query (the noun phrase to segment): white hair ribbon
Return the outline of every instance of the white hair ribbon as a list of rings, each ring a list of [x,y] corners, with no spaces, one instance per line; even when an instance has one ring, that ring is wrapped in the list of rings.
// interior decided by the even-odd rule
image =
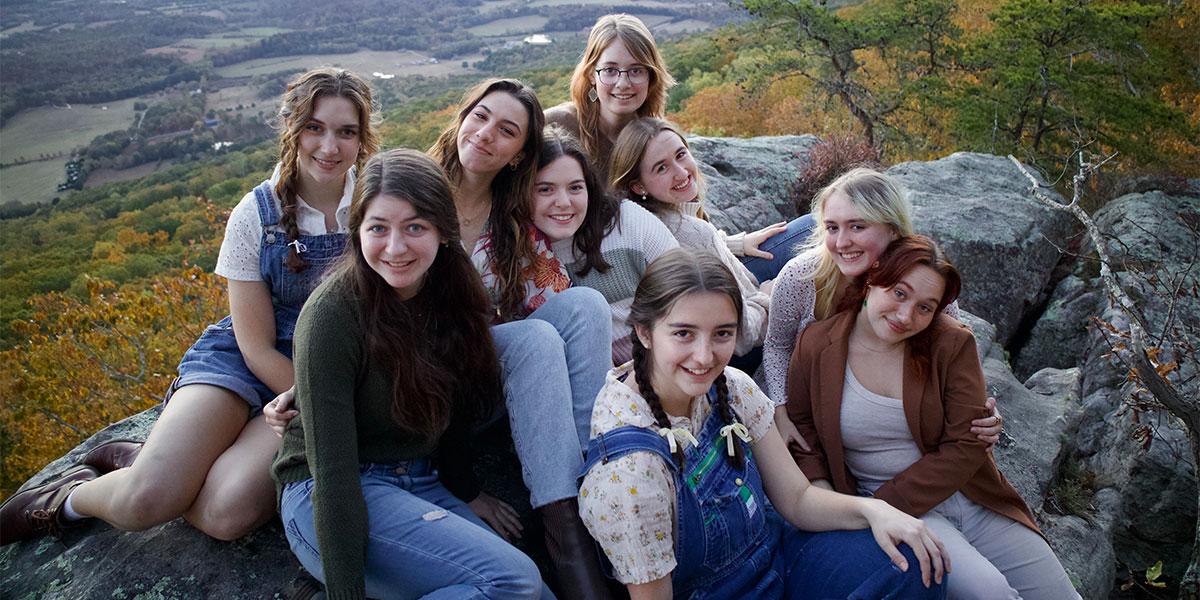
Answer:
[[[690,443],[693,447],[698,446],[698,440],[693,436],[689,430],[681,427],[669,428],[663,428],[658,429],[658,434],[667,439],[670,451],[673,455],[677,450],[677,438],[680,443]]]
[[[297,239],[292,241],[287,244],[289,246],[294,246],[297,253],[302,253],[307,252],[307,247],[304,243]]]
[[[729,456],[735,456],[735,445],[733,434],[736,434],[743,442],[750,443],[752,440],[746,427],[738,422],[722,427],[719,431],[720,435],[725,436],[727,440],[727,451]]]

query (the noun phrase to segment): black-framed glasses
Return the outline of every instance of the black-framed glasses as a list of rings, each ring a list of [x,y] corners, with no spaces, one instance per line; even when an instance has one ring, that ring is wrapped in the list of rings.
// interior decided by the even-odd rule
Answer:
[[[594,69],[601,83],[608,85],[615,85],[619,80],[621,75],[625,75],[630,84],[639,84],[644,83],[649,79],[650,69],[642,65],[636,65],[626,69],[621,69],[614,67],[606,67]]]

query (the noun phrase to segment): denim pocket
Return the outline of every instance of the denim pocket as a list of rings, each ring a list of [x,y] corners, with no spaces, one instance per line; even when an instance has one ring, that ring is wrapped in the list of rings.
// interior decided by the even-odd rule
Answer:
[[[721,570],[751,545],[760,539],[766,524],[765,516],[766,508],[750,486],[739,478],[723,482],[702,503],[706,548],[704,561],[707,568]]]
[[[281,267],[281,279],[280,283],[281,293],[280,299],[283,305],[298,308],[302,306],[312,292],[321,282],[326,271],[337,259],[337,255],[324,257],[305,257],[308,266],[302,271],[298,273],[292,273],[285,263]]]

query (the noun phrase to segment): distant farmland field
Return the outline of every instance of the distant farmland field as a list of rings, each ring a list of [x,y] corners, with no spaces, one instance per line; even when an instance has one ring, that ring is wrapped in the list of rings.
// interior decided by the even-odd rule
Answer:
[[[64,168],[68,158],[62,158],[19,165],[0,169],[0,204],[16,201],[28,203],[38,203],[49,202],[54,196],[66,194],[55,190],[57,185],[65,179]]]
[[[484,37],[492,37],[513,34],[524,34],[541,32],[542,27],[549,21],[548,17],[533,15],[520,17],[500,19],[481,25],[472,27],[467,30],[474,35]]]
[[[54,154],[58,152],[69,152],[74,148],[87,145],[94,137],[111,131],[125,129],[132,125],[135,114],[133,106],[141,98],[131,98],[100,104],[71,104],[70,108],[40,107],[20,112],[0,130],[0,162],[10,163],[23,156],[28,159],[36,158],[40,154]]]
[[[433,76],[464,72],[458,60],[449,60],[434,64],[428,62],[429,56],[410,51],[360,51],[356,53],[312,55],[302,55],[257,59],[219,68],[215,71],[223,77],[241,77],[275,73],[280,71],[296,69],[304,70],[320,66],[335,66],[351,70],[367,76],[374,72],[379,72],[398,75],[428,75]]]

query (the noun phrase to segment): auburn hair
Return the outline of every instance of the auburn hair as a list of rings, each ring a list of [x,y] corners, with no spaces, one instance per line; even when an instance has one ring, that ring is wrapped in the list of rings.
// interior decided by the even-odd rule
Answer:
[[[870,288],[875,286],[888,291],[913,269],[919,266],[925,266],[933,270],[943,279],[944,289],[934,314],[942,313],[947,306],[958,298],[962,284],[959,272],[937,244],[930,238],[917,234],[901,237],[892,241],[876,263],[849,289],[841,308],[853,310],[856,314],[861,311]],[[911,357],[915,360],[918,370],[929,368],[931,361],[932,339],[932,326],[926,328],[905,340]]]

